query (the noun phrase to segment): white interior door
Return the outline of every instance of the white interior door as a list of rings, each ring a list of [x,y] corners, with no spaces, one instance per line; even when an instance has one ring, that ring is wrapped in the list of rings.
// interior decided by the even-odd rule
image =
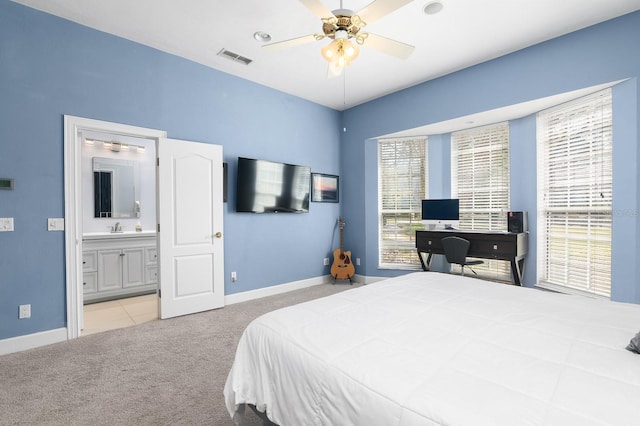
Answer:
[[[159,310],[161,319],[219,308],[224,305],[223,218],[223,175],[222,146],[161,138],[158,145],[158,207],[157,218],[159,225],[158,239],[159,251],[158,275],[160,293]]]

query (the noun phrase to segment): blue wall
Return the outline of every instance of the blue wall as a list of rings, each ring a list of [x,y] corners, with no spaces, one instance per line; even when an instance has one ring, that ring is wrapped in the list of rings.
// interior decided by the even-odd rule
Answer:
[[[0,0],[0,176],[15,178],[15,191],[0,191],[0,217],[15,217],[15,232],[0,232],[0,339],[64,327],[66,323],[65,254],[63,232],[47,232],[47,217],[64,217],[63,114],[165,130],[169,137],[222,145],[225,161],[229,163],[229,201],[225,206],[225,271],[237,271],[238,280],[233,284],[226,273],[225,293],[230,294],[267,286],[322,276],[330,273],[321,260],[330,256],[335,243],[334,230],[340,205],[328,203],[311,203],[309,214],[240,214],[234,212],[236,157],[243,156],[306,165],[316,172],[339,174],[340,112],[232,76],[171,55],[63,20],[5,0]],[[32,319],[18,320],[19,304],[32,304]]]
[[[637,78],[640,74],[640,59],[637,42],[640,38],[640,12],[635,12],[431,81],[397,92],[346,111],[343,119],[348,132],[344,134],[342,144],[342,174],[344,183],[343,214],[350,226],[344,233],[354,257],[365,259],[360,273],[369,276],[396,276],[407,271],[378,270],[377,171],[375,137],[471,114],[490,110],[623,79],[629,79],[613,88],[614,110],[614,157],[612,295],[613,300],[640,302],[640,288],[637,262],[640,252],[637,241],[640,236],[638,150],[639,122]],[[528,211],[531,235],[524,282],[528,286],[536,285],[536,275],[536,134],[535,115],[510,121],[511,189],[511,209]],[[430,194],[444,196],[450,193],[450,164],[449,135],[435,135],[430,137],[435,149],[430,145]]]
[[[225,208],[225,270],[238,272],[238,282],[225,282],[225,294],[229,294],[329,274],[321,262],[335,247],[335,221],[339,214],[346,219],[345,240],[354,256],[363,260],[356,273],[369,276],[394,276],[405,272],[377,269],[377,146],[370,139],[376,136],[625,78],[632,79],[614,87],[614,172],[613,287],[613,299],[640,302],[636,259],[640,258],[638,204],[640,189],[637,167],[639,125],[638,96],[640,11],[390,95],[348,110],[344,114],[107,34],[92,30],[5,0],[0,2],[0,177],[15,178],[15,191],[0,191],[0,217],[15,217],[15,232],[0,233],[0,339],[64,327],[66,323],[64,233],[46,231],[46,218],[64,216],[63,114],[166,130],[169,137],[222,145],[229,167],[229,201]],[[341,205],[313,203],[309,215],[255,215],[234,213],[235,157],[248,156],[311,166],[313,171],[341,175]],[[535,116],[511,121],[512,208],[535,212]],[[431,195],[450,193],[449,135],[431,136]],[[525,274],[525,285],[535,284],[535,256],[531,256]],[[32,304],[32,319],[18,321],[18,304]],[[535,234],[535,216],[530,213],[531,231]],[[535,252],[535,238],[531,239],[529,252]]]

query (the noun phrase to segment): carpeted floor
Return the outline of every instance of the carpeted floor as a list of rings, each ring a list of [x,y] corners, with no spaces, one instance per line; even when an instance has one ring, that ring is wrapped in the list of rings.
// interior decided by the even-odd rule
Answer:
[[[71,341],[0,357],[0,425],[232,425],[224,404],[223,387],[232,364],[238,339],[250,321],[262,314],[279,308],[325,296],[355,287],[342,284],[325,284],[229,306],[217,310],[166,320],[160,320],[131,327],[87,336]],[[245,425],[261,425],[260,420],[248,409]]]

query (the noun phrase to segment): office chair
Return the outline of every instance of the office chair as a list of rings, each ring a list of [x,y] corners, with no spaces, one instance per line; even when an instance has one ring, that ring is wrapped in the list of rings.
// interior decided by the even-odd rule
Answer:
[[[464,275],[464,267],[467,266],[483,264],[485,262],[481,260],[467,260],[467,254],[469,249],[470,243],[468,240],[455,236],[446,237],[441,240],[447,262],[460,265],[462,269],[461,275]],[[476,275],[478,274],[471,268],[468,268]]]

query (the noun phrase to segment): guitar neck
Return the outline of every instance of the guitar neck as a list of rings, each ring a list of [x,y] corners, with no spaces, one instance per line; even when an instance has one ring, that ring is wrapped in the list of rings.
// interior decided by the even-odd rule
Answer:
[[[344,254],[344,222],[341,217],[340,219],[339,217],[338,224],[339,222],[340,232],[340,253],[343,254]]]

